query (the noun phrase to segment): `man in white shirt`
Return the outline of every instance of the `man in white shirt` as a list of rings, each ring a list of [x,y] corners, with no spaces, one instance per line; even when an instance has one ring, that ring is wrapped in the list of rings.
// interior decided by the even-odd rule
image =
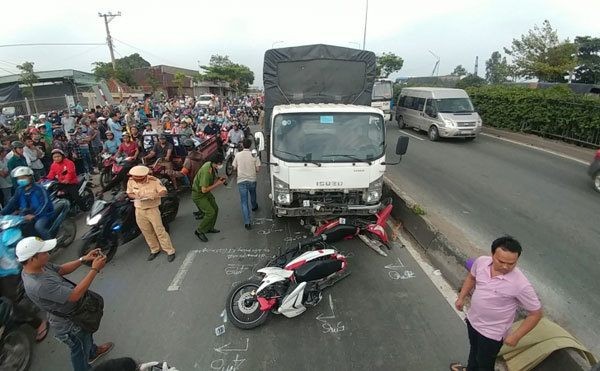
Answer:
[[[120,122],[120,113],[118,112],[112,112],[109,114],[109,118],[107,122],[108,128],[109,131],[113,132],[114,136],[118,141],[122,141],[122,126]]]
[[[250,231],[251,227],[251,217],[248,202],[249,197],[252,208],[250,209],[255,212],[258,208],[256,197],[256,193],[257,173],[260,167],[260,161],[258,157],[254,157],[250,149],[251,144],[251,140],[247,138],[243,140],[243,151],[237,153],[233,161],[233,168],[237,170],[237,182],[240,195],[242,212],[245,228]]]

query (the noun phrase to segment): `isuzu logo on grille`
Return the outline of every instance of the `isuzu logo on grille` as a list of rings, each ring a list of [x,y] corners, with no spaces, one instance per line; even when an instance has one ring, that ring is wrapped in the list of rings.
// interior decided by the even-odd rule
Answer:
[[[341,187],[343,184],[343,182],[339,181],[317,181],[316,184],[316,186],[321,187]]]

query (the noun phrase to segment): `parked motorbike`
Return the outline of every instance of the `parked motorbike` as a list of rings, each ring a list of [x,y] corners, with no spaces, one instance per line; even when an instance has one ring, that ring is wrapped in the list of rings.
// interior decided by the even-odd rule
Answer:
[[[232,175],[233,173],[233,161],[235,157],[235,155],[239,150],[239,145],[234,143],[228,143],[225,155],[225,172],[228,177]]]
[[[269,261],[265,266],[257,271],[261,275],[260,279],[251,278],[236,285],[230,292],[226,301],[226,310],[228,318],[234,326],[243,329],[249,329],[257,327],[265,323],[270,313],[281,314],[289,318],[300,315],[305,311],[307,306],[315,306],[322,299],[322,290],[334,284],[348,275],[346,257],[327,245],[328,242],[334,242],[353,237],[355,231],[342,226],[335,226],[315,237],[301,241],[297,245]],[[315,251],[312,247],[319,247]]]
[[[103,162],[103,169],[100,176],[100,182],[103,189],[107,186],[109,182],[115,178],[123,169],[127,165],[133,161],[135,161],[135,157],[130,157],[122,156],[116,157],[116,155],[111,155],[107,153],[102,154]]]
[[[15,320],[12,308],[12,303],[6,298],[0,296],[0,370],[13,371],[24,371],[29,369],[32,357],[33,345],[33,330],[26,325],[18,325]]]
[[[105,256],[109,262],[116,253],[118,247],[138,237],[141,233],[135,219],[135,208],[132,202],[124,192],[119,192],[112,201],[96,200],[90,212],[86,218],[86,223],[91,229],[81,237],[84,242],[79,251],[79,256],[84,256],[90,251],[99,247]],[[163,197],[161,201],[160,210],[163,224],[168,231],[168,224],[173,221],[177,215],[179,206],[179,199],[176,192],[169,179],[161,177],[161,181],[168,191],[167,196]]]
[[[51,199],[59,198],[68,200],[70,204],[70,211],[72,216],[76,215],[80,212],[85,211],[89,211],[94,201],[95,197],[92,190],[91,181],[88,176],[79,175],[78,178],[78,191],[79,197],[83,200],[84,210],[80,210],[79,205],[69,198],[68,194],[61,190],[60,189],[60,185],[56,180],[50,179],[43,179],[40,183],[49,193]]]

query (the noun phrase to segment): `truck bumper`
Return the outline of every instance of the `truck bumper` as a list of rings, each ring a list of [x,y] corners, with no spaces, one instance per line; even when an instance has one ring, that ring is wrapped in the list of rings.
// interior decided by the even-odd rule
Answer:
[[[327,216],[334,215],[338,216],[349,215],[372,215],[381,209],[381,203],[373,205],[317,205],[309,207],[288,207],[275,205],[273,208],[275,215],[281,217],[315,216]]]

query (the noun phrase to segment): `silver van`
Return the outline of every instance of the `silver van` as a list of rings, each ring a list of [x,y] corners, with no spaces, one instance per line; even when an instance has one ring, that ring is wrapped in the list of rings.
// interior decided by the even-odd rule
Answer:
[[[396,119],[400,128],[410,127],[427,132],[430,140],[436,141],[441,137],[463,138],[467,140],[474,140],[481,130],[482,121],[479,115],[475,111],[468,95],[465,91],[460,89],[416,87],[402,89],[396,107]]]

